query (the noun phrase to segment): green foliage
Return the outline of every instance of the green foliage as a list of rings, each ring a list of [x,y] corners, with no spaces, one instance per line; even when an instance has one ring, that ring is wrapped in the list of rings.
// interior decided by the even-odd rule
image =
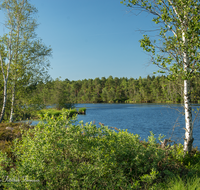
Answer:
[[[77,114],[78,113],[76,109],[75,108],[73,109],[64,109],[64,108],[61,110],[59,110],[51,108],[52,109],[43,109],[39,111],[38,110],[38,115],[40,118],[44,118],[45,116],[46,115],[51,118],[56,118],[61,115],[62,115],[63,112],[69,112],[69,117],[71,117]]]
[[[152,145],[156,145],[157,144],[155,136],[151,130],[150,133],[151,134],[148,138],[148,142]]]
[[[1,150],[0,152],[0,182],[4,181],[6,177],[7,175],[8,177],[8,173],[7,168],[8,168],[10,163],[10,159],[8,158],[7,157],[6,153],[3,153]],[[2,188],[1,184],[3,183],[0,183],[0,188]]]
[[[182,82],[181,79],[177,80],[177,83],[168,79],[171,77],[162,76],[152,77],[148,76],[145,78],[133,79],[119,78],[115,77],[115,79],[110,78],[96,79],[92,80],[92,79],[87,80],[71,81],[67,80],[63,81],[53,81],[42,84],[37,85],[37,89],[34,96],[40,97],[41,105],[49,105],[58,104],[56,97],[59,94],[60,97],[67,97],[67,99],[63,99],[63,102],[70,105],[70,102],[82,103],[95,103],[99,102],[122,103],[122,102],[129,103],[148,103],[152,102],[163,103],[179,103],[183,102],[183,97],[181,91],[182,87],[178,85]],[[200,82],[198,77],[194,77],[191,81],[191,88],[192,92],[191,97],[192,102],[198,102],[199,98],[200,90],[198,83]],[[54,88],[54,85],[58,86],[62,86],[62,90],[58,91],[58,89]],[[59,110],[63,106],[58,106]],[[73,103],[71,104],[73,107]]]
[[[147,142],[141,141],[139,135],[134,135],[124,130],[115,131],[103,125],[98,127],[91,122],[85,124],[81,122],[77,125],[74,124],[76,117],[70,117],[70,110],[64,110],[56,117],[50,116],[46,113],[39,124],[33,128],[27,127],[23,127],[19,138],[14,137],[11,141],[10,148],[2,149],[5,154],[0,151],[0,174],[2,174],[2,179],[6,175],[9,182],[0,184],[7,189],[164,189],[174,187],[177,182],[173,182],[172,178],[176,181],[176,176],[180,176],[179,181],[182,179],[187,186],[193,188],[191,182],[183,179],[193,179],[195,176],[200,176],[200,154],[195,148],[192,154],[184,156],[182,145],[174,145],[161,149],[154,134],[151,131]],[[18,133],[19,129],[14,126],[13,132]],[[165,137],[160,134],[158,140],[160,141]],[[198,182],[198,177],[194,181]],[[19,181],[12,181],[14,179]]]
[[[166,150],[160,149],[152,132],[149,138],[149,142],[141,144],[139,135],[133,135],[124,130],[114,131],[105,126],[98,127],[91,122],[84,124],[81,121],[79,125],[74,125],[75,117],[69,118],[70,110],[63,110],[61,114],[54,119],[45,114],[42,121],[32,129],[23,131],[21,140],[15,140],[15,145],[13,151],[15,158],[15,167],[9,171],[8,175],[10,179],[18,179],[22,182],[11,182],[2,184],[9,189],[98,189],[148,189],[156,183],[165,182],[164,178],[166,179],[179,173],[180,169],[184,167],[172,158],[176,155],[175,150],[167,153],[172,156],[166,156]],[[9,165],[13,161],[5,159]],[[34,183],[27,180],[35,180]],[[5,168],[0,169],[3,173]]]
[[[168,184],[166,188],[163,189],[169,190],[173,189],[174,190],[200,190],[200,178],[196,176],[192,177],[193,178],[189,178],[183,179],[179,177],[181,176],[176,176],[178,177],[172,178],[169,180],[168,179]]]
[[[85,114],[86,110],[86,108],[79,108],[78,112],[81,113]]]
[[[0,5],[1,11],[5,14],[3,23],[7,29],[8,33],[6,33],[2,36],[0,36],[1,48],[0,53],[3,61],[1,69],[3,76],[7,68],[7,78],[5,81],[5,76],[0,79],[2,83],[3,82],[2,78],[4,78],[4,86],[8,89],[4,91],[7,95],[6,107],[4,106],[6,110],[6,119],[4,116],[4,121],[8,119],[11,115],[10,121],[30,118],[32,116],[31,114],[43,106],[40,97],[35,94],[35,90],[36,84],[40,81],[44,81],[48,76],[47,71],[50,67],[47,57],[51,56],[52,50],[50,47],[45,46],[41,39],[38,38],[35,32],[38,25],[35,18],[35,14],[37,10],[29,1],[19,0],[11,0],[9,1],[5,0],[1,0]],[[3,94],[1,91],[1,97]],[[2,122],[2,117],[0,119]]]
[[[145,34],[141,40],[140,39],[141,47],[147,52],[151,53],[152,57],[152,62],[157,65],[162,69],[157,71],[158,73],[162,72],[163,73],[171,74],[173,79],[177,79],[181,76],[183,80],[187,79],[191,79],[195,74],[199,75],[199,62],[195,61],[200,58],[199,49],[199,25],[200,25],[197,21],[200,17],[198,13],[199,7],[199,0],[177,1],[162,1],[158,0],[154,1],[148,0],[124,0],[120,2],[137,12],[139,8],[142,11],[151,13],[153,17],[152,21],[156,24],[159,24],[159,32],[156,38],[151,38]]]
[[[90,85],[87,86],[84,84],[89,82],[89,80],[77,81],[60,81],[54,84],[54,81],[49,81],[45,83],[40,83],[26,87],[21,87],[20,92],[23,91],[23,97],[18,91],[17,97],[20,96],[16,101],[14,116],[14,120],[21,120],[29,118],[37,118],[37,111],[43,109],[47,105],[52,105],[58,101],[54,97],[60,92],[60,97],[69,97],[64,101],[67,106],[73,108],[74,104],[69,102],[76,102],[80,103],[87,102],[101,102],[103,101],[108,102],[119,103],[123,102],[130,103],[154,102],[167,103],[179,103],[183,102],[183,98],[181,95],[181,90],[182,88],[178,85],[181,81],[181,79],[177,81],[177,84],[170,80],[168,80],[168,77],[162,76],[153,77],[148,76],[145,78],[134,79],[132,78],[128,79],[122,78],[109,79],[109,83],[108,83],[106,78],[104,79],[94,80],[90,79]],[[199,98],[200,98],[199,77],[194,77],[191,81],[191,88],[192,92],[191,97],[192,102],[198,102]],[[9,120],[11,103],[8,98],[4,121]],[[58,83],[64,83],[59,85],[65,90],[61,91],[57,91],[54,87],[54,85],[58,85]],[[86,99],[84,92],[85,91],[92,95],[87,97],[87,101],[83,100],[83,95]],[[109,85],[111,89],[102,90],[105,84]],[[97,89],[96,85],[97,80],[99,84]],[[3,86],[0,86],[0,90],[3,90]],[[2,95],[0,95],[0,99],[4,99]],[[55,101],[51,100],[55,99]],[[59,109],[61,109],[61,105]]]

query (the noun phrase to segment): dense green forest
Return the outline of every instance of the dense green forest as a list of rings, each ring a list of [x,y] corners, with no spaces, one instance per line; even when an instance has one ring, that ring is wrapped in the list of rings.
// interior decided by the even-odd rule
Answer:
[[[46,80],[46,82],[42,81],[29,85],[23,87],[18,90],[18,94],[16,96],[16,101],[14,110],[15,114],[15,118],[25,118],[29,116],[34,110],[38,110],[43,108],[47,105],[57,105],[57,109],[68,108],[73,107],[74,104],[79,103],[183,103],[183,97],[181,93],[183,86],[181,85],[182,79],[176,83],[173,81],[169,80],[169,77],[163,76],[148,76],[144,78],[139,77],[139,79],[127,78],[119,78],[110,76],[107,78],[104,77],[100,78],[79,80],[77,81],[71,81],[67,79],[63,80],[58,79],[54,80]],[[200,82],[198,77],[194,77],[191,83],[192,90],[191,99],[193,103],[200,103],[200,88],[198,84]],[[11,99],[12,91],[8,91],[8,99],[6,109],[7,110],[5,119],[9,118],[11,103]],[[4,100],[3,99],[3,86],[0,86],[1,92],[0,101]]]
[[[102,77],[103,78],[88,79],[73,81],[66,79],[62,81],[58,79],[49,81],[45,83],[39,83],[34,86],[36,90],[37,97],[40,98],[43,104],[47,104],[80,103],[141,103],[179,103],[183,102],[183,97],[181,93],[183,86],[181,86],[182,81],[181,80],[176,83],[168,79],[170,77],[162,76],[153,77],[148,76],[145,78],[134,79],[132,78],[120,78],[109,76],[108,78]],[[198,84],[199,81],[198,76],[192,80],[191,86],[192,90],[191,98],[192,102],[197,103],[200,101],[200,88]]]
[[[41,82],[37,84],[25,88],[28,93],[31,93],[31,97],[36,100],[37,99],[45,105],[59,104],[61,108],[63,104],[78,103],[141,103],[180,103],[183,101],[183,97],[181,93],[183,86],[180,85],[182,81],[181,80],[176,84],[165,76],[155,76],[143,78],[136,79],[130,78],[120,78],[109,76],[111,77],[105,78],[106,77],[91,79],[87,79],[75,81],[71,81],[67,79],[63,81],[58,79],[54,80],[47,81],[46,83]],[[191,86],[192,90],[191,98],[192,102],[197,103],[200,101],[200,88],[198,84],[199,81],[198,76],[192,80]]]

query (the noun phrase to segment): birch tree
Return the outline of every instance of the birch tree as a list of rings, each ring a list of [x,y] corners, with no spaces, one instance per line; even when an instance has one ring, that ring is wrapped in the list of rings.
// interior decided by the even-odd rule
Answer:
[[[1,5],[2,10],[6,13],[6,18],[5,25],[10,32],[10,46],[4,43],[9,40],[6,33],[2,39],[2,41],[8,52],[11,52],[12,55],[7,64],[6,64],[9,69],[7,76],[10,74],[9,80],[12,91],[11,107],[10,114],[10,122],[12,122],[14,113],[16,91],[22,87],[19,85],[30,85],[43,77],[49,66],[48,61],[45,57],[51,55],[51,48],[46,47],[41,40],[36,37],[35,30],[37,26],[38,26],[34,17],[34,15],[37,11],[35,7],[30,4],[28,0],[4,0]],[[0,121],[1,122],[3,118],[5,110],[6,100],[6,95],[5,100],[3,106]],[[3,93],[7,94],[6,89]],[[7,84],[3,86],[7,88]],[[8,81],[8,76],[6,81]],[[3,68],[2,71],[3,74]]]
[[[22,73],[21,65],[22,61],[18,60],[19,59],[19,55],[23,52],[24,48],[27,48],[25,44],[26,44],[29,39],[30,38],[28,34],[31,33],[33,34],[34,30],[37,26],[34,20],[35,19],[31,19],[31,15],[36,12],[36,9],[29,4],[28,1],[24,0],[18,0],[20,1],[15,0],[5,1],[2,4],[2,8],[9,13],[7,23],[6,21],[6,25],[9,29],[11,25],[12,27],[13,25],[12,47],[13,55],[11,69],[11,73],[12,77],[10,77],[10,81],[12,90],[11,111],[10,116],[10,122],[14,121],[13,120],[14,105],[15,99],[16,84],[19,74]]]
[[[153,64],[156,64],[159,68],[158,73],[167,73],[170,79],[175,81],[181,77],[182,79],[184,88],[183,93],[184,99],[185,121],[185,127],[184,150],[185,153],[190,153],[192,149],[193,140],[193,131],[192,112],[190,95],[191,95],[190,81],[195,75],[199,75],[200,67],[200,61],[199,63],[200,55],[199,49],[200,43],[199,44],[200,38],[199,39],[200,32],[200,0],[124,0],[120,2],[135,11],[146,12],[153,15],[153,22],[158,25],[159,32],[158,37],[154,38],[144,35],[144,38],[140,40],[142,48],[151,54]]]
[[[3,77],[4,85],[4,89],[3,102],[2,109],[0,117],[0,123],[2,122],[5,112],[6,103],[7,99],[7,86],[10,69],[10,65],[12,60],[13,55],[12,46],[12,41],[14,26],[15,25],[11,24],[9,30],[9,34],[7,35],[6,36],[7,41],[3,44],[2,43],[4,40],[1,40],[1,47],[2,46],[7,47],[3,50],[7,52],[7,54],[8,58],[6,60],[6,57],[2,57],[2,53],[0,51],[0,55],[1,67]],[[7,16],[11,21],[11,15],[9,7],[5,5],[7,9]]]

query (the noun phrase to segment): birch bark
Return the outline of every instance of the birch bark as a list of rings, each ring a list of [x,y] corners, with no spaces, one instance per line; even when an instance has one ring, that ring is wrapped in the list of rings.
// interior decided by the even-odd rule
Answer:
[[[193,137],[193,130],[192,113],[191,102],[190,93],[191,95],[190,88],[190,81],[188,80],[184,80],[184,100],[185,118],[185,130],[184,147],[184,151],[186,155],[186,152],[190,152],[192,151]],[[182,36],[183,43],[185,46],[184,50],[185,49],[183,53],[184,69],[185,72],[189,72],[189,64],[187,50],[187,40],[185,37],[185,31],[184,33],[183,31]]]
[[[184,80],[184,101],[185,117],[185,132],[184,147],[184,151],[186,155],[186,152],[190,152],[192,151],[193,137],[193,130],[192,113],[191,103],[190,94],[190,81],[188,80]]]
[[[192,150],[193,140],[193,128],[192,115],[191,98],[190,94],[191,96],[190,80],[186,79],[184,81],[184,100],[185,118],[185,130],[184,147],[184,151],[185,155],[188,151],[190,153]],[[183,61],[184,71],[185,73],[189,73],[190,71],[190,66],[188,52],[188,44],[186,34],[188,28],[187,27],[187,18],[185,10],[184,11],[184,19],[182,23],[182,34],[183,52]],[[181,22],[181,19],[180,20]]]
[[[10,38],[8,44],[9,54],[9,58],[7,66],[7,74],[5,75],[3,62],[2,57],[0,52],[1,67],[4,81],[4,93],[3,104],[1,113],[0,118],[0,123],[2,122],[5,112],[7,97],[7,84],[10,70],[10,66],[12,58],[11,51],[12,35],[13,28],[11,26],[10,34]]]
[[[12,93],[12,99],[11,106],[10,119],[10,123],[14,122],[13,121],[14,109],[15,95],[15,90],[16,86],[15,81],[14,81]]]

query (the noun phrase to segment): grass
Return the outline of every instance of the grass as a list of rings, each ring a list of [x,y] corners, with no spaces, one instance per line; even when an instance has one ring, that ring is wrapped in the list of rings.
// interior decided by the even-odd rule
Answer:
[[[165,188],[160,187],[161,190],[200,190],[200,178],[198,176],[194,176],[189,178],[187,177],[184,179],[179,176],[176,176],[176,177],[169,179],[167,184]]]
[[[84,114],[85,114],[86,110],[86,108],[79,108],[78,112]]]
[[[71,117],[79,113],[84,113],[86,112],[86,108],[79,108],[79,111],[76,110],[78,109],[73,108],[75,109],[65,109],[59,110],[51,108],[49,109],[43,109],[37,112],[37,116],[38,114],[39,118],[44,117],[44,116],[46,113],[48,117],[53,117],[55,118],[61,115],[63,111],[70,111],[68,112],[69,116],[70,117]]]

